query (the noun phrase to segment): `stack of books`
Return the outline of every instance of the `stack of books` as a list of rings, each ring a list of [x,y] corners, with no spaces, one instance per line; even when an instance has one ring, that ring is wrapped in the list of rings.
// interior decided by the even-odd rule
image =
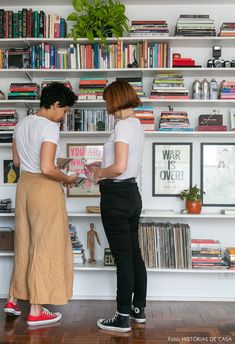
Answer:
[[[235,22],[224,22],[220,28],[220,32],[218,36],[229,37],[234,37],[235,35]]]
[[[159,123],[159,131],[193,131],[193,129],[190,125],[188,115],[188,113],[184,111],[172,111],[168,110],[170,111],[162,111]]]
[[[145,93],[143,89],[143,81],[141,77],[121,77],[117,77],[116,80],[124,80],[128,82],[134,89],[139,97],[143,99],[144,97],[145,99]]]
[[[192,239],[192,267],[198,269],[227,269],[228,267],[228,262],[223,259],[222,254],[222,249],[220,241],[211,239]]]
[[[30,100],[34,100],[39,99],[39,89],[40,91],[39,85],[38,85],[35,83],[11,83],[9,92],[8,93],[8,99],[12,99],[18,100],[23,99]]]
[[[150,96],[150,99],[189,99],[189,92],[184,86],[184,81],[183,76],[177,73],[158,73],[160,74],[156,74],[154,79]]]
[[[11,206],[12,206],[12,202],[10,198],[6,198],[8,199],[0,199],[0,213],[10,213],[14,211]]]
[[[67,24],[64,18],[54,14],[46,15],[44,11],[40,11],[29,9],[25,8],[16,12],[8,10],[0,9],[0,38],[24,38],[28,37],[41,38],[65,38],[67,35]]]
[[[181,54],[175,53],[173,54],[172,65],[173,67],[178,68],[176,67],[180,68],[187,67],[185,68],[194,67],[201,67],[195,64],[195,60],[191,58],[183,58],[182,59]]]
[[[107,83],[106,79],[102,77],[98,78],[86,77],[82,77],[84,78],[80,78],[78,95],[78,99],[83,100],[103,99],[103,93]]]
[[[74,257],[74,263],[83,264],[86,262],[85,254],[84,250],[83,245],[78,239],[76,228],[76,227],[71,224],[69,226],[70,236],[72,244],[72,248]]]
[[[235,247],[227,247],[224,253],[224,259],[228,262],[229,266],[229,267],[231,270],[235,270]]]
[[[220,99],[235,99],[235,81],[223,81],[220,86]]]
[[[141,253],[147,268],[161,268],[165,269],[169,268],[174,269],[186,269],[192,267],[191,248],[191,235],[189,226],[187,224],[157,223],[152,222],[150,223],[140,223],[139,228],[139,238]]]
[[[133,109],[136,116],[139,120],[145,131],[154,131],[155,127],[154,114],[154,107],[150,106],[140,106]]]
[[[210,19],[208,15],[196,15],[190,14],[188,15],[182,15],[178,18],[177,23],[175,29],[175,36],[216,36],[216,32],[215,27],[214,20]]]
[[[136,36],[169,36],[169,31],[167,23],[165,20],[136,20],[132,22],[130,30],[130,35],[131,37]]]
[[[3,109],[5,110],[0,110],[0,131],[2,131],[7,130],[5,131],[13,130],[17,123],[18,119],[18,114],[16,110],[10,109]]]

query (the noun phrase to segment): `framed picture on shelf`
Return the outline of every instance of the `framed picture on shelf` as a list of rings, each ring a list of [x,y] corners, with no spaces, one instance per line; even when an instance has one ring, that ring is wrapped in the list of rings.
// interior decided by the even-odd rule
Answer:
[[[206,194],[203,197],[203,206],[235,206],[235,143],[201,143],[201,187]]]
[[[102,161],[103,149],[103,145],[93,144],[78,144],[75,143],[71,144],[67,144],[67,156],[74,159],[69,163],[68,171],[81,174],[84,174],[84,162],[91,163],[97,161]],[[77,186],[78,187],[67,188],[67,197],[89,197],[100,196],[99,189],[99,185],[94,183],[89,179]]]
[[[192,143],[173,143],[153,143],[153,163],[152,196],[166,196],[164,197],[173,196],[177,196],[182,190],[187,189],[192,186]]]
[[[16,185],[18,181],[20,174],[20,168],[14,166],[13,161],[12,159],[9,159],[5,158],[7,159],[2,159],[1,163],[2,165],[2,181],[3,185]]]
[[[231,125],[231,130],[235,130],[235,108],[231,108],[230,111]]]

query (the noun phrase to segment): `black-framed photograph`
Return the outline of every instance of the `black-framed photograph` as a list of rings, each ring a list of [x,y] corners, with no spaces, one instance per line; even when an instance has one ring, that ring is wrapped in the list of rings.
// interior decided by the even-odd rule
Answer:
[[[20,174],[20,169],[19,167],[15,167],[12,159],[3,159],[2,162],[2,173],[3,179],[2,181],[4,185],[13,185],[17,184]]]
[[[203,206],[235,206],[235,143],[201,143],[201,187],[206,194],[203,195]]]
[[[153,167],[152,196],[160,196],[164,197],[173,196],[178,196],[182,190],[190,188],[192,185],[192,143],[174,143],[153,143]]]

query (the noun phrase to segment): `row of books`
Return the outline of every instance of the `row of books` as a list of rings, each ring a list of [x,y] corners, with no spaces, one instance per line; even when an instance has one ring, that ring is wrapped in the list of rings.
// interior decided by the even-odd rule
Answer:
[[[215,24],[213,19],[210,19],[209,15],[196,15],[190,14],[188,15],[180,15],[180,16],[177,21],[175,29],[175,35],[178,36],[216,36]]]
[[[8,99],[11,100],[16,100],[25,99],[34,100],[39,99],[40,86],[35,83],[11,83],[10,88],[8,94]]]
[[[105,89],[107,84],[107,80],[105,78],[99,77],[101,78],[85,77],[81,77],[79,83],[78,99],[82,100],[91,99],[89,100],[96,99],[103,99],[103,95],[104,89]]]
[[[187,224],[157,223],[154,222],[148,223],[141,222],[139,226],[139,238],[141,253],[147,268],[167,268],[186,269],[192,267],[191,246],[191,234],[189,226]]]
[[[5,130],[14,130],[14,128],[16,125],[18,121],[18,114],[16,110],[10,109],[1,109],[0,112],[0,131]]]
[[[65,19],[55,14],[51,14],[47,15],[44,11],[40,11],[29,9],[24,8],[16,12],[9,10],[0,9],[0,38],[24,38],[28,37],[39,38],[65,38],[67,35],[67,24]]]
[[[108,115],[106,109],[75,109],[69,111],[66,115],[63,123],[61,123],[60,130],[63,131],[111,131],[114,127],[115,121],[114,116]]]
[[[52,69],[88,69],[111,68],[132,68],[133,66],[141,68],[163,68],[168,67],[169,63],[168,43],[149,42],[145,41],[132,44],[119,41],[115,43],[108,44],[108,48],[100,46],[98,43],[90,44],[70,44],[70,48],[57,48],[55,45],[42,43],[28,48],[20,48],[0,49],[0,69],[15,68],[31,68],[35,69],[39,68]]]

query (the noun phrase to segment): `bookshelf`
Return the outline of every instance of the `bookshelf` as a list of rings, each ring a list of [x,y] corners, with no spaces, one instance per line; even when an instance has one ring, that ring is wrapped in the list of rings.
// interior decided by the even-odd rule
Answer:
[[[155,220],[189,223],[191,227],[194,239],[198,237],[218,239],[227,244],[230,239],[235,242],[234,225],[235,216],[220,215],[220,208],[204,208],[201,215],[191,215],[179,214],[184,204],[177,198],[157,198],[151,196],[152,164],[152,142],[193,142],[193,164],[194,168],[193,183],[200,183],[200,154],[199,147],[201,142],[234,142],[235,132],[227,132],[146,132],[146,138],[142,176],[142,193],[144,208],[169,209],[175,209],[175,214],[169,215],[162,213],[142,215],[145,220]],[[148,269],[149,280],[148,293],[148,299],[193,300],[234,300],[234,271],[170,269]],[[70,79],[76,92],[78,87],[78,77],[83,76],[97,76],[104,75],[109,81],[113,81],[118,76],[141,76],[148,95],[155,73],[161,71],[174,71],[182,73],[189,90],[195,77],[201,77],[235,80],[235,68],[224,68],[212,69],[203,67],[189,69],[181,68],[93,69],[54,70],[26,69],[20,70],[16,69],[0,70],[1,81],[0,89],[7,90],[11,81],[26,82],[30,79],[39,83],[43,78],[61,77]],[[75,275],[74,298],[92,298],[101,299],[114,298],[115,286],[115,273],[113,267],[104,267],[102,263],[103,249],[107,244],[103,231],[99,214],[88,214],[84,212],[85,205],[98,205],[98,198],[75,199],[67,198],[70,222],[76,225],[84,245],[89,222],[94,222],[102,241],[102,248],[97,248],[97,266],[91,266],[87,264],[82,266],[74,265]],[[123,0],[127,8],[127,16],[131,19],[167,19],[171,33],[179,13],[192,13],[192,5],[195,13],[207,13],[215,20],[217,31],[223,20],[232,20],[230,13],[234,12],[235,6],[233,0],[227,0],[222,4],[217,0],[157,0],[147,0],[144,6],[142,0]],[[122,42],[136,42],[144,40],[162,42],[167,42],[174,52],[180,51],[184,55],[196,56],[202,55],[203,66],[211,55],[211,48],[215,43],[223,46],[223,57],[232,56],[235,44],[235,38],[219,37],[177,37],[171,36],[154,38],[140,37],[124,37]],[[206,113],[212,109],[219,109],[224,115],[224,119],[229,123],[229,109],[235,106],[235,100],[198,100],[190,99],[184,100],[144,99],[142,104],[155,106],[157,119],[162,110],[171,105],[177,109],[186,109],[190,114],[190,121],[196,121],[199,113]],[[0,3],[2,8],[17,10],[23,7],[30,7],[44,10],[49,13],[56,13],[65,16],[72,11],[71,0],[52,0],[49,7],[46,0],[37,1],[27,0],[4,0]],[[66,153],[66,143],[103,143],[108,136],[109,132],[61,132],[62,155]],[[67,47],[73,43],[72,39],[54,39],[21,38],[17,39],[0,39],[0,48],[31,46],[41,42],[50,43],[62,48]],[[6,295],[13,258],[13,253],[0,253],[0,280],[5,282],[0,286],[0,296]],[[25,116],[25,108],[38,106],[39,101],[20,100],[16,101],[0,100],[0,109],[12,107],[18,110],[20,117]],[[100,100],[91,100],[87,101],[79,100],[74,107],[104,107],[104,102]],[[8,187],[0,185],[0,191],[1,197],[14,197],[15,190],[14,186]],[[11,144],[0,144],[0,159],[10,156]],[[15,214],[0,214],[0,224],[13,224]],[[86,43],[87,39],[79,39],[79,43]],[[109,42],[116,42],[112,37]],[[204,54],[197,54],[200,50]],[[97,281],[95,289],[94,281]]]

